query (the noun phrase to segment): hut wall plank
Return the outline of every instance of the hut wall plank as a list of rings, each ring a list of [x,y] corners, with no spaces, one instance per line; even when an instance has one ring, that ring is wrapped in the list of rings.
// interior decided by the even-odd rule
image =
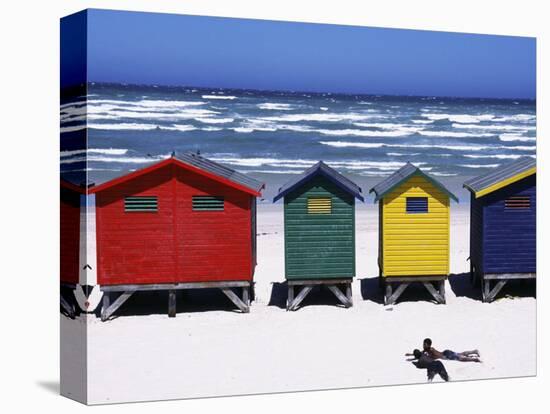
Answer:
[[[384,276],[446,275],[449,271],[449,244],[450,210],[448,195],[444,193],[425,178],[415,175],[384,196],[381,202],[380,213],[382,217],[380,224],[381,232],[380,246],[382,271]],[[428,197],[428,213],[412,214],[406,212],[406,197]]]
[[[308,182],[285,196],[284,218],[285,222],[285,272],[287,279],[316,279],[340,277],[355,277],[355,240],[354,217],[354,197],[344,191],[322,176],[316,176]],[[332,214],[307,214],[307,201],[308,197],[330,197],[332,201]]]
[[[483,236],[483,272],[488,273],[536,273],[536,174],[516,182],[479,199],[482,203],[484,211]],[[530,196],[530,209],[505,209],[505,200],[511,196]]]
[[[198,174],[171,166],[167,166],[100,192],[96,196],[98,256],[98,278],[100,284],[138,284],[242,280],[251,280],[254,271],[252,221],[250,195]],[[158,212],[124,212],[124,196],[153,195],[158,196]],[[225,201],[223,211],[193,211],[191,197],[195,195],[223,196]]]

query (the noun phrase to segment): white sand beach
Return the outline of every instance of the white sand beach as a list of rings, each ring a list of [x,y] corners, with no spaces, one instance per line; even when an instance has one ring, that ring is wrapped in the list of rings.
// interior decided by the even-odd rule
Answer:
[[[426,381],[426,371],[418,369],[405,360],[404,354],[420,347],[423,337],[432,337],[435,348],[459,351],[475,348],[480,350],[483,364],[444,361],[452,381],[536,375],[536,304],[534,284],[511,283],[494,303],[481,303],[479,290],[470,286],[468,276],[469,206],[453,206],[451,230],[451,276],[446,288],[447,305],[435,305],[422,286],[410,287],[395,306],[384,307],[377,280],[377,207],[370,205],[358,205],[356,215],[357,276],[353,284],[354,307],[347,309],[339,306],[330,292],[314,290],[296,312],[286,312],[285,306],[282,205],[260,205],[258,215],[258,266],[256,270],[256,299],[249,314],[239,314],[220,291],[186,291],[179,297],[177,318],[167,318],[167,293],[135,295],[120,309],[112,320],[102,322],[93,315],[79,316],[75,321],[62,316],[62,334],[69,334],[88,322],[87,339],[88,398],[90,403],[106,403],[339,388],[421,383]]]

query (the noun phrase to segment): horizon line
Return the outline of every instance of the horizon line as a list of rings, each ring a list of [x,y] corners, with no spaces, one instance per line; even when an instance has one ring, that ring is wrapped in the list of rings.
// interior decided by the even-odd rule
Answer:
[[[156,83],[157,84],[119,82],[111,81],[106,81],[88,80],[85,84],[96,84],[151,87],[189,88],[206,89],[229,90],[264,92],[278,92],[298,94],[314,94],[318,95],[325,94],[337,95],[356,96],[383,97],[396,97],[419,98],[461,99],[493,100],[510,101],[531,101],[536,102],[536,95],[534,98],[504,97],[470,96],[429,95],[404,95],[394,94],[374,93],[358,92],[354,93],[346,92],[322,91],[307,91],[284,89],[267,89],[245,88],[209,86],[184,85]],[[75,87],[74,86],[68,86],[62,89]]]

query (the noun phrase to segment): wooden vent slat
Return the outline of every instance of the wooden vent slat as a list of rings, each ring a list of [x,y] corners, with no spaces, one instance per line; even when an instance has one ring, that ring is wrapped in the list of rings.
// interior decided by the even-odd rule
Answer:
[[[414,214],[417,213],[428,213],[428,197],[406,197],[406,212]]]
[[[327,197],[310,197],[307,201],[307,209],[309,214],[330,214],[332,211],[332,199]]]
[[[130,196],[124,198],[124,204],[125,212],[158,212],[158,196]]]
[[[531,201],[529,196],[512,196],[505,200],[505,209],[529,209],[531,204],[530,201]]]
[[[224,211],[224,198],[216,196],[192,196],[192,209],[195,211]]]

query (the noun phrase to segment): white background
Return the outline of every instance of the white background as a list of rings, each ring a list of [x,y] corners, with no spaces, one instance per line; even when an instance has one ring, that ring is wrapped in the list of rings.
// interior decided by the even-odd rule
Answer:
[[[104,406],[94,409],[103,412],[143,412],[153,410],[168,412],[245,412],[254,413],[287,412],[422,412],[540,412],[550,389],[548,348],[548,301],[545,292],[549,284],[545,281],[548,262],[543,252],[548,252],[546,211],[549,179],[545,165],[549,145],[545,143],[549,120],[544,98],[549,96],[550,73],[548,69],[550,35],[544,1],[517,0],[405,1],[299,1],[190,0],[172,1],[70,1],[33,2],[20,0],[2,2],[0,17],[0,121],[0,242],[0,408],[4,413],[19,410],[78,413],[86,407],[58,396],[59,367],[58,236],[59,18],[87,7],[106,8],[269,19],[532,36],[537,36],[538,79],[537,84],[538,145],[539,203],[538,322],[538,377],[534,378],[317,392]],[[514,359],[514,351],[502,343],[502,352]]]

